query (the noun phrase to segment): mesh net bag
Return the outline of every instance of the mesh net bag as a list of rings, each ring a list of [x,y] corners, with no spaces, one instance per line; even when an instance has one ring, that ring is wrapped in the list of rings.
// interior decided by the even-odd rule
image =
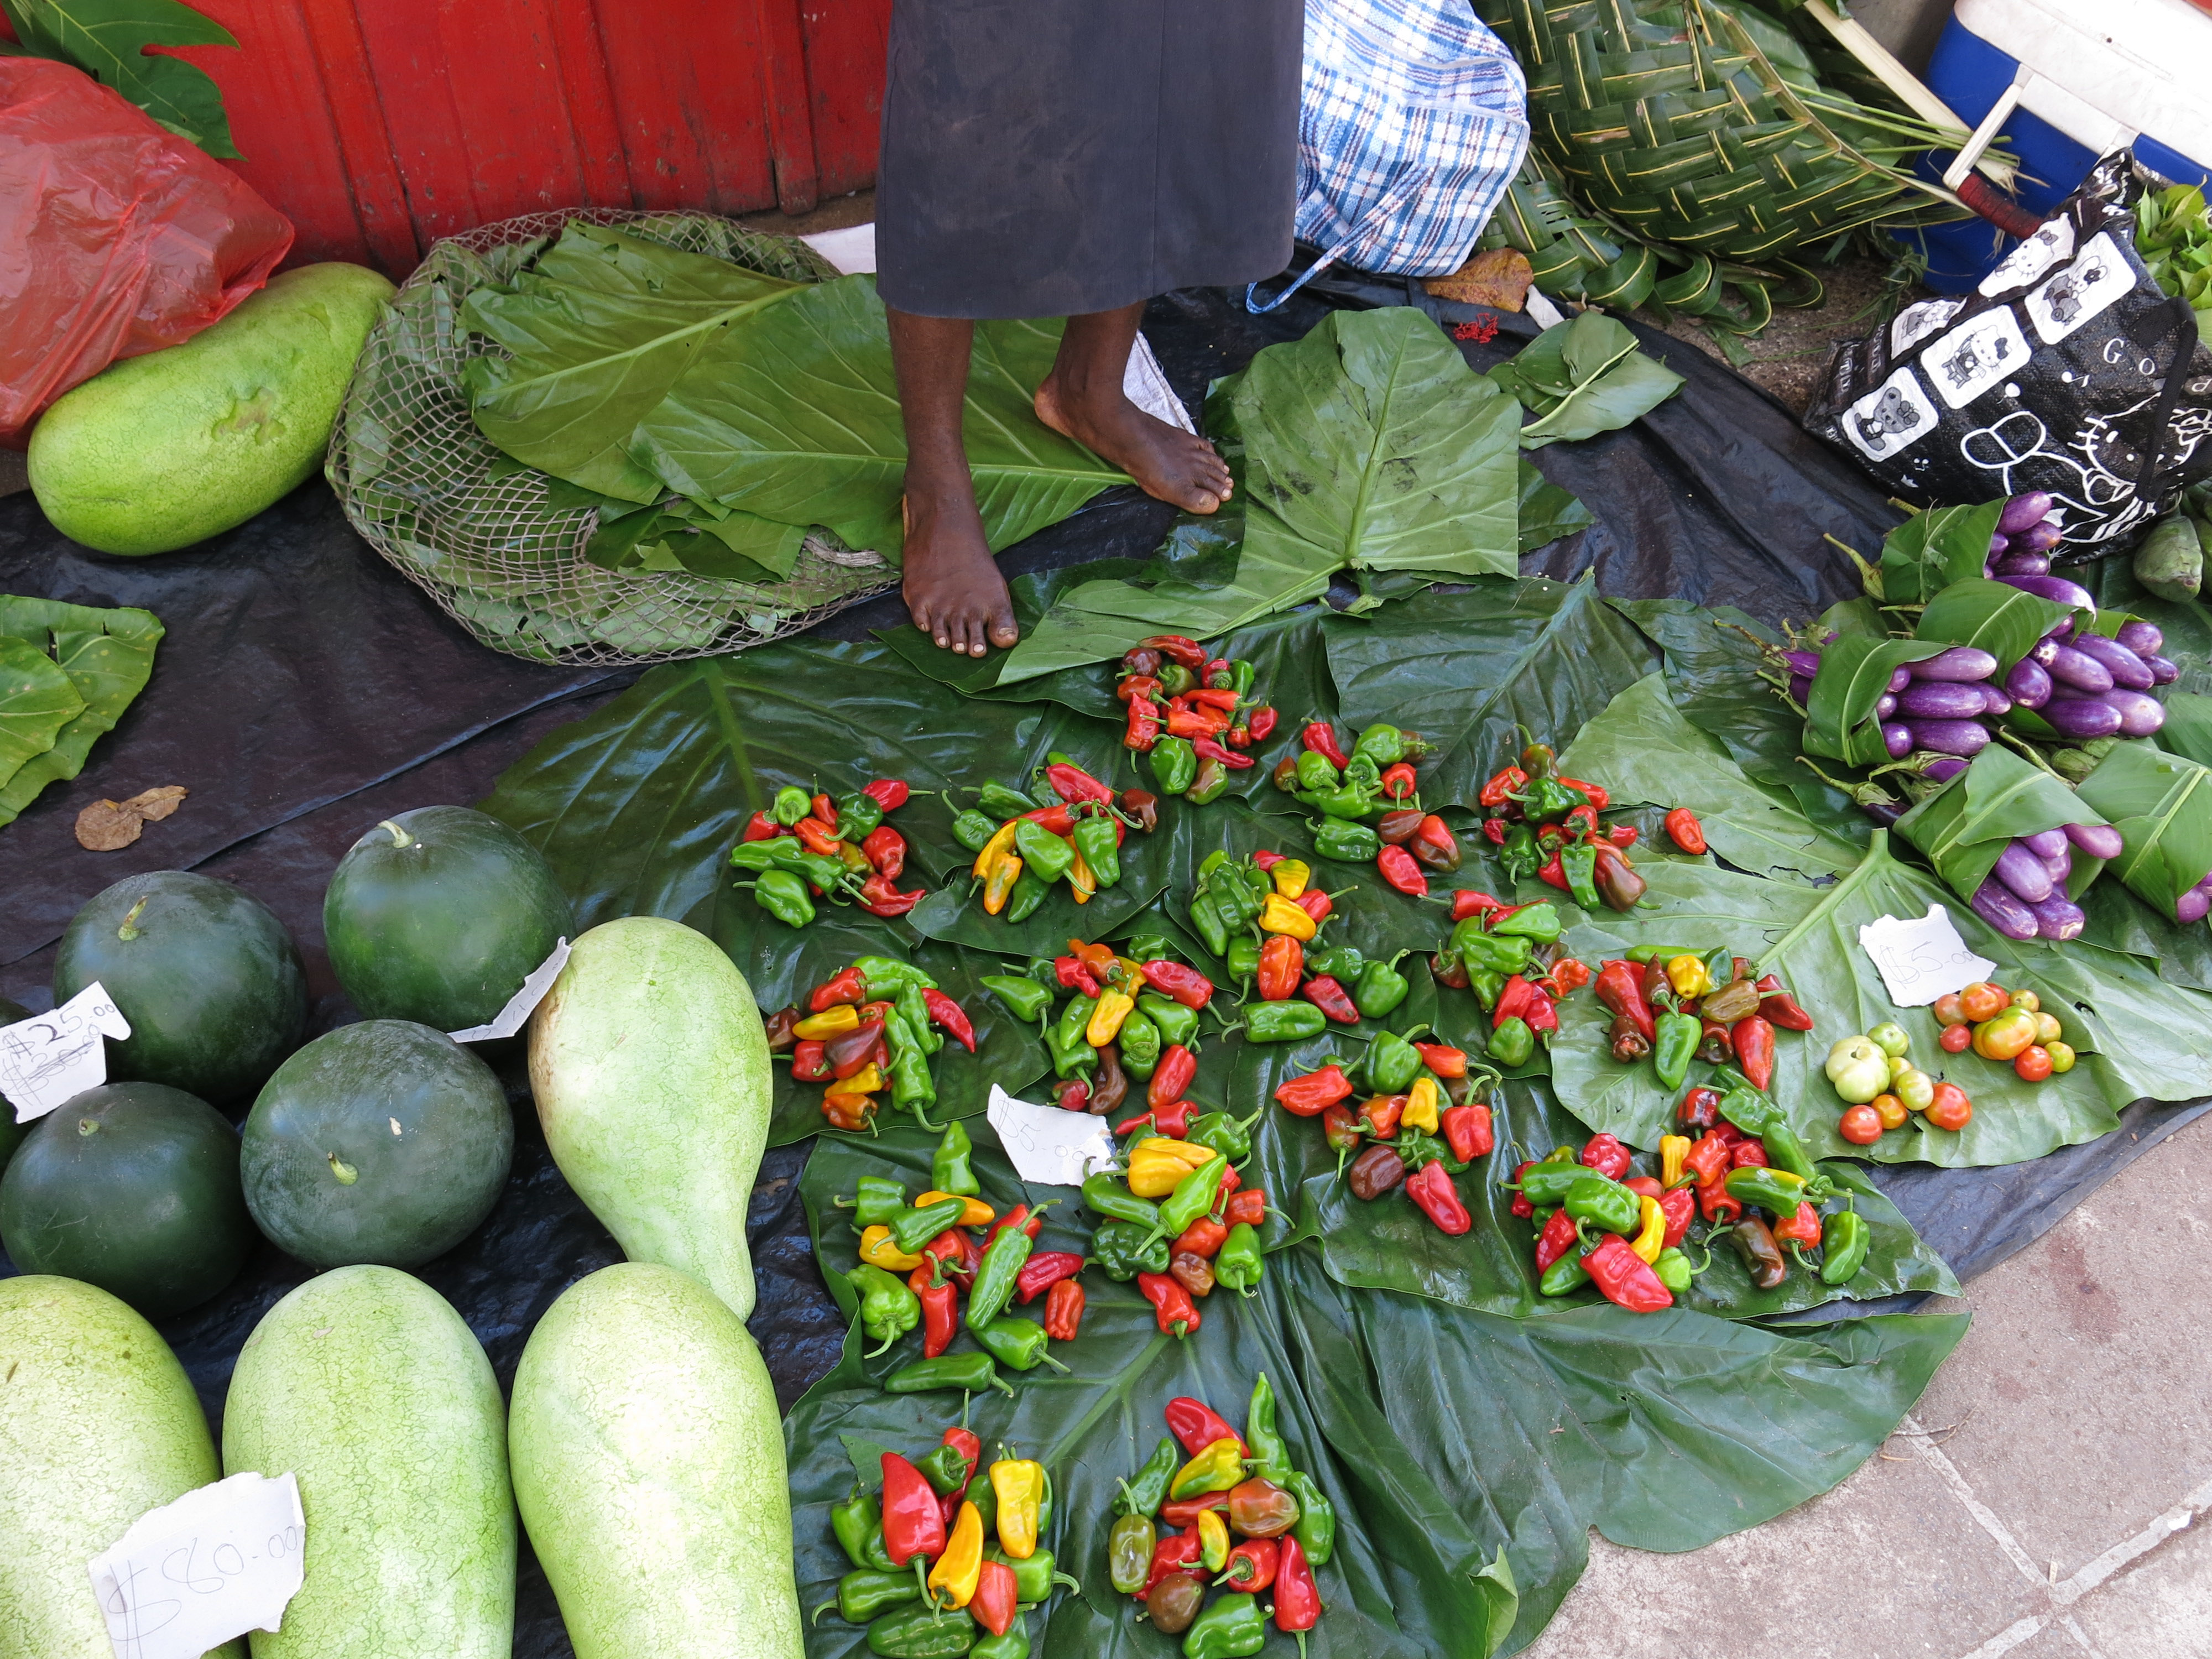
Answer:
[[[347,393],[327,457],[326,473],[350,523],[380,554],[487,647],[532,660],[580,665],[635,665],[738,651],[799,630],[855,600],[896,585],[897,571],[878,553],[849,550],[820,530],[809,535],[788,580],[753,583],[672,572],[613,571],[587,561],[584,550],[597,526],[597,510],[550,505],[547,475],[516,465],[477,429],[461,376],[467,359],[501,349],[460,323],[461,305],[478,285],[506,282],[571,222],[618,227],[627,234],[795,281],[823,281],[839,274],[805,244],[706,215],[586,209],[514,218],[435,243],[369,338]]]

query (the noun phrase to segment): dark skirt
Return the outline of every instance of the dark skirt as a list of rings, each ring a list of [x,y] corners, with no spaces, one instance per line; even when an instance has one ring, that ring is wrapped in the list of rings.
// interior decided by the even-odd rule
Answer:
[[[1302,0],[895,0],[876,220],[879,290],[888,304],[918,315],[974,318],[1054,317],[1114,309],[1177,287],[1242,283],[1279,273],[1291,255],[1303,31]]]

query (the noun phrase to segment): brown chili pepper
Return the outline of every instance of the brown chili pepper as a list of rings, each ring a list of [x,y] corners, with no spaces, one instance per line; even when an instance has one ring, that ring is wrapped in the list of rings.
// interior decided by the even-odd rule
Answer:
[[[1118,1110],[1126,1100],[1129,1087],[1127,1077],[1119,1060],[1117,1042],[1108,1042],[1095,1050],[1099,1064],[1098,1075],[1091,1084],[1086,1110],[1092,1115],[1103,1115]]]
[[[1652,1043],[1638,1027],[1633,1018],[1626,1013],[1614,1015],[1609,1031],[1611,1057],[1618,1062],[1632,1063],[1650,1055]]]
[[[787,1051],[796,1044],[795,1027],[801,1017],[799,1010],[793,1004],[763,1018],[763,1023],[769,1050],[772,1053]]]
[[[1696,1058],[1709,1064],[1727,1064],[1734,1059],[1734,1052],[1729,1027],[1715,1020],[1706,1019],[1702,1021],[1702,1035]]]
[[[1156,676],[1163,665],[1164,659],[1160,650],[1139,646],[1128,651],[1121,660],[1121,671],[1124,675]]]
[[[1352,1161],[1348,1172],[1348,1179],[1355,1196],[1364,1200],[1373,1200],[1400,1185],[1406,1176],[1405,1161],[1389,1146],[1377,1146],[1370,1147]]]
[[[1173,1277],[1193,1295],[1200,1297],[1210,1295],[1216,1281],[1212,1266],[1206,1258],[1192,1251],[1177,1251],[1171,1259],[1170,1271]]]
[[[1416,808],[1386,812],[1375,826],[1377,836],[1387,844],[1401,845],[1410,842],[1420,828],[1425,814]]]
[[[1755,1214],[1747,1214],[1729,1228],[1729,1240],[1742,1257],[1756,1286],[1762,1291],[1779,1287],[1788,1275],[1788,1262],[1767,1224]]]
[[[1733,980],[1703,999],[1699,1010],[1701,1016],[1709,1021],[1731,1025],[1757,1012],[1760,1003],[1760,995],[1753,981],[1741,978]]]
[[[1468,988],[1470,982],[1468,973],[1463,963],[1455,956],[1440,952],[1432,955],[1431,960],[1431,975],[1437,982],[1449,988],[1462,989]]]
[[[1608,907],[1620,912],[1632,911],[1645,892],[1646,882],[1630,866],[1628,860],[1607,842],[1597,842],[1594,885]]]
[[[1159,801],[1156,795],[1146,790],[1132,788],[1121,792],[1117,802],[1119,809],[1140,833],[1152,833],[1158,826]]]

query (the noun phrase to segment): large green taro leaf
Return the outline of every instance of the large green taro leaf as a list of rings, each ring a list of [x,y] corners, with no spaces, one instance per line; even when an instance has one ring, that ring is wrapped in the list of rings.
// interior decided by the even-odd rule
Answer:
[[[47,784],[76,778],[97,739],[113,728],[152,674],[155,649],[165,630],[153,613],[133,608],[95,609],[34,598],[0,595],[0,637],[22,641],[57,664],[82,704],[53,736],[51,744],[22,762],[0,785],[0,826],[13,821]]]
[[[25,639],[0,635],[0,787],[27,762],[52,748],[59,732],[86,707],[67,675],[42,648]]]

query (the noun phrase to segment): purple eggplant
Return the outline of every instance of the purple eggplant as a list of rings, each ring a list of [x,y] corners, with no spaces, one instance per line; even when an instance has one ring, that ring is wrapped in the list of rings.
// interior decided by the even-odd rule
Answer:
[[[1893,672],[1886,689],[1891,694],[1901,693],[1914,678],[1913,670],[1909,666],[1901,666]]]
[[[1946,756],[1929,761],[1922,769],[1922,775],[1932,781],[1939,783],[1947,782],[1967,769],[1968,762],[1954,756]]]
[[[1964,683],[1984,680],[1995,674],[1998,665],[1995,656],[1975,647],[1954,647],[1925,659],[1906,665],[1915,682]]]
[[[2013,551],[1996,561],[1990,568],[1990,574],[1996,579],[2009,576],[2040,576],[2049,574],[2051,562],[2047,556],[2039,552]]]
[[[2075,632],[2077,623],[2076,617],[2069,616],[2052,627],[2044,638],[2051,641],[2062,643],[2068,641]]]
[[[2175,919],[2177,923],[2186,926],[2203,921],[2209,911],[2212,911],[2212,890],[2198,888],[2181,895],[2175,904]]]
[[[2087,856],[2102,860],[2109,860],[2119,856],[2124,849],[2124,841],[2118,830],[2106,824],[2069,824],[2063,826],[2067,839]]]
[[[1915,747],[1969,758],[1985,748],[1991,739],[1988,729],[1976,720],[1917,720],[1908,728],[1896,728],[1905,732],[1907,749],[1902,750],[1891,747],[1892,757],[1898,757]],[[1886,738],[1891,728],[1885,727]]]
[[[1901,723],[1882,722],[1879,729],[1887,754],[1891,759],[1901,759],[1915,748],[1913,728]]]
[[[2016,704],[2031,709],[2040,708],[2050,698],[2053,688],[2046,671],[2031,659],[2023,659],[2010,671],[2004,683],[2004,690]]]
[[[1893,800],[1862,803],[1863,811],[1876,823],[1885,828],[1892,827],[1903,817],[1905,809]]]
[[[2112,673],[2100,659],[2070,645],[2055,646],[2048,667],[2053,680],[2075,692],[2100,693],[2112,690],[2114,683]]]
[[[1984,712],[1985,705],[1982,684],[1965,684],[1939,680],[1919,680],[1906,688],[1898,699],[1898,708],[1906,718],[1945,720],[1970,719]]]
[[[2154,685],[2171,684],[2179,678],[2178,665],[2162,655],[2154,654],[2145,659],[2147,666],[2151,670]]]
[[[2047,940],[2063,941],[2077,937],[2086,926],[2086,914],[2060,890],[2049,898],[2029,907],[2036,921],[2039,937]]]
[[[2055,854],[2045,857],[2043,861],[2055,884],[2063,885],[2071,878],[2073,862],[2071,847],[2063,848]]]
[[[1812,678],[1801,675],[1791,675],[1789,686],[1789,695],[1793,701],[1802,707],[1807,704],[1813,683]]]
[[[2122,687],[2101,694],[2098,700],[2116,709],[2119,716],[2119,735],[2132,738],[2147,737],[2160,730],[2166,720],[2166,710],[2159,702],[2142,692]]]
[[[2009,712],[2013,706],[2013,700],[1992,683],[1984,682],[1978,688],[1983,695],[1985,714],[2002,715]]]
[[[2101,700],[2077,696],[2054,697],[2038,712],[2063,738],[2081,740],[2118,735],[2121,723],[2120,712]]]
[[[2116,638],[2119,643],[2147,659],[2163,651],[2163,631],[2154,623],[2138,618],[2133,618],[2123,624],[2117,632]]]
[[[1985,879],[1969,901],[1972,908],[1981,919],[2001,933],[2016,941],[2036,938],[2039,928],[2033,911],[1993,879]]]
[[[1899,700],[1896,696],[1885,692],[1876,701],[1874,710],[1875,716],[1879,720],[1887,720],[1896,713]]]
[[[2055,632],[2040,640],[2031,650],[2027,659],[2047,670],[2054,658],[2061,642]]]
[[[2041,860],[2017,839],[2007,844],[2000,855],[1991,874],[2015,896],[2028,904],[2039,903],[2049,896],[2052,890],[2051,877]]]
[[[2001,533],[2010,536],[2022,532],[2047,518],[2055,504],[2050,493],[2038,490],[2027,492],[2010,498],[2002,511],[1997,528]]]
[[[2114,685],[2128,690],[2146,690],[2154,684],[2151,670],[2138,654],[2113,639],[2086,633],[2077,636],[2071,647],[2096,659],[2110,674]]]
[[[2063,532],[2056,524],[2046,519],[2028,527],[2026,531],[2011,538],[2013,551],[2037,554],[2046,553],[2063,541]]]
[[[2094,598],[2081,586],[2065,579],[2046,575],[2002,577],[1998,579],[2019,589],[2061,604],[2091,610],[2096,608]]]
[[[2019,838],[2037,857],[2046,860],[2066,850],[2070,843],[2063,828],[2055,828]]]
[[[1819,655],[1813,652],[1794,650],[1783,653],[1784,661],[1789,672],[1794,676],[1802,676],[1809,678],[1817,673],[1820,662]]]

